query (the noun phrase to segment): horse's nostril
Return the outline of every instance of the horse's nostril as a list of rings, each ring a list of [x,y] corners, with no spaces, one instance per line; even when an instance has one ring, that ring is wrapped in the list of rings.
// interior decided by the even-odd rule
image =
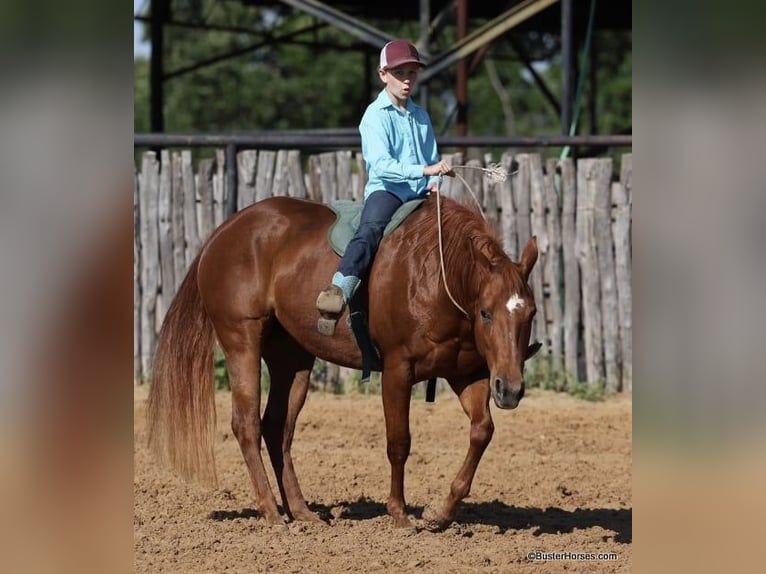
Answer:
[[[496,378],[494,382],[495,390],[495,391],[498,396],[502,396],[503,395],[504,387],[503,380],[500,378]]]

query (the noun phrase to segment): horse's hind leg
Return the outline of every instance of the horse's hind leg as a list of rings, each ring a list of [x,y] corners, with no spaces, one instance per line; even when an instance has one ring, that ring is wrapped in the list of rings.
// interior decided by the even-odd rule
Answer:
[[[474,476],[481,458],[492,437],[494,428],[489,407],[489,386],[486,378],[475,381],[459,381],[449,380],[450,385],[459,398],[462,407],[470,419],[470,433],[469,448],[463,463],[451,485],[450,491],[441,510],[437,511],[427,507],[422,516],[435,527],[440,529],[446,527],[454,520],[458,503],[469,494]]]
[[[263,433],[284,505],[292,518],[298,520],[322,522],[318,515],[309,509],[299,486],[291,455],[291,446],[294,435],[297,418],[305,402],[311,373],[315,357],[303,349],[288,335],[282,331],[269,339],[268,347],[264,349],[264,357],[269,369],[271,384],[266,408],[263,419]]]
[[[265,326],[265,319],[243,321],[218,329],[218,336],[225,353],[232,394],[232,430],[237,439],[248,468],[255,492],[259,509],[268,523],[273,524],[283,523],[284,519],[280,514],[264,466],[261,454],[260,386],[261,372],[261,343]]]
[[[406,506],[404,492],[404,477],[405,465],[410,452],[411,440],[409,421],[411,385],[409,381],[409,374],[404,366],[386,364],[382,377],[382,395],[386,428],[387,453],[391,469],[390,493],[387,503],[387,509],[396,527],[408,527],[412,526],[410,521],[406,514]]]

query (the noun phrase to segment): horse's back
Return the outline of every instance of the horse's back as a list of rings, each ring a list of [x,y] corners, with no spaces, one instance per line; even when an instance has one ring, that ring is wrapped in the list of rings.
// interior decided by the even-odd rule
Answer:
[[[328,243],[328,233],[335,216],[329,208],[317,202],[284,197],[275,197],[260,201],[238,213],[217,229],[204,248],[199,262],[198,283],[205,307],[217,330],[226,329],[243,321],[276,318],[281,326],[310,352],[341,364],[356,363],[361,359],[349,332],[329,340],[316,331],[317,312],[315,306],[317,294],[328,284],[340,261]],[[332,342],[333,350],[325,349]]]

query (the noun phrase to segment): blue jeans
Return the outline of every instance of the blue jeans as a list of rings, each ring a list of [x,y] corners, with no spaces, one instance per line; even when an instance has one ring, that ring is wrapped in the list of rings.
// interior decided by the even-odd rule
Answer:
[[[364,204],[358,229],[348,245],[339,265],[338,272],[347,277],[352,276],[360,279],[364,278],[371,264],[383,236],[383,232],[402,202],[398,197],[384,190],[378,190],[369,195]]]

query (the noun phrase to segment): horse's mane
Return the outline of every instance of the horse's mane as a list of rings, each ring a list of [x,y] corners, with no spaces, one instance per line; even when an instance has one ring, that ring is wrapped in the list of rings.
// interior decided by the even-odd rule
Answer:
[[[440,207],[445,270],[452,293],[459,301],[467,301],[471,294],[475,294],[478,286],[490,271],[488,266],[478,263],[482,255],[496,268],[516,269],[516,264],[500,265],[504,262],[509,263],[510,259],[504,251],[501,232],[498,226],[484,219],[476,206],[469,206],[452,199],[442,197]],[[438,258],[439,243],[439,222],[436,203],[437,199],[432,194],[421,208],[422,213],[415,228],[407,226],[408,233],[412,233],[413,245],[416,250],[434,251]],[[520,291],[522,280],[519,273],[511,272],[506,279]]]

